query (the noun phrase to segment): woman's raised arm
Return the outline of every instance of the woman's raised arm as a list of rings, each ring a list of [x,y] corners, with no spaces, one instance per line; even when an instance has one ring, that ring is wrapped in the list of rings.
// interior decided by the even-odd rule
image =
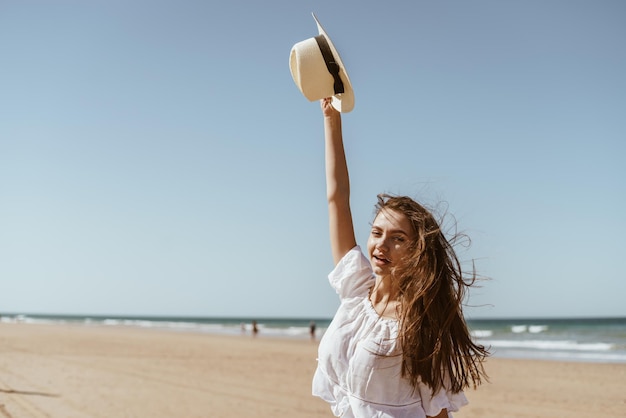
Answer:
[[[344,255],[356,245],[356,243],[350,206],[350,188],[348,171],[342,137],[341,114],[332,107],[330,97],[321,101],[322,112],[324,116],[325,146],[325,155],[327,196],[329,215],[329,225],[332,255],[336,265]]]

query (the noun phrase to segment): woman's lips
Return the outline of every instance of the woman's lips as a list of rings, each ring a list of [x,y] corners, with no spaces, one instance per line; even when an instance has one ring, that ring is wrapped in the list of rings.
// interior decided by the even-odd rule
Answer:
[[[373,258],[377,266],[378,265],[386,265],[390,263],[390,260],[387,259],[381,256],[373,255]]]

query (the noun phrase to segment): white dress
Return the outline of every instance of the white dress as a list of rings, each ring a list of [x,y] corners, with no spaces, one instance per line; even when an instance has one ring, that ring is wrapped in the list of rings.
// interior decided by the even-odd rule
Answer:
[[[339,294],[341,303],[335,316],[320,342],[318,353],[318,364],[313,380],[313,395],[320,397],[329,403],[335,416],[350,418],[420,418],[438,415],[444,407],[450,415],[468,402],[462,391],[455,394],[443,388],[433,397],[429,387],[421,383],[415,391],[409,381],[401,376],[401,347],[397,341],[398,325],[397,320],[381,318],[374,309],[369,299],[369,289],[376,281],[370,263],[357,245],[343,257],[329,276],[330,284]]]

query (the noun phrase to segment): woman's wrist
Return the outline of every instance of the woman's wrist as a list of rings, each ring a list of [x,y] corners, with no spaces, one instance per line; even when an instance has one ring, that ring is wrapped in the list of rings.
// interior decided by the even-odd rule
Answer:
[[[328,122],[333,124],[340,123],[341,121],[341,113],[333,109],[329,112],[328,113],[324,113],[324,118],[325,122]]]

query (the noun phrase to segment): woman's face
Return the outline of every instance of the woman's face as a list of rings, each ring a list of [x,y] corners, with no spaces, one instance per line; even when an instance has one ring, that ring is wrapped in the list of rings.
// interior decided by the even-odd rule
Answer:
[[[382,209],[374,220],[368,240],[367,246],[371,264],[376,275],[381,276],[389,275],[393,267],[398,265],[400,262],[409,251],[410,245],[415,238],[415,233],[409,219],[401,212],[391,209]]]

